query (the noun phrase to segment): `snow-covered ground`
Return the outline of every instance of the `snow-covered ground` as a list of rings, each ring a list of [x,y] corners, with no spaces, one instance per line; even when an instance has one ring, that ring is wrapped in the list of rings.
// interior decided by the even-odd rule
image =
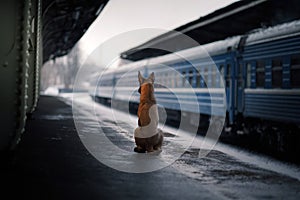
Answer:
[[[200,136],[196,137],[191,133],[167,126],[161,124],[160,127],[164,132],[171,133],[166,135],[162,152],[146,156],[139,154],[133,152],[134,145],[133,131],[137,125],[137,117],[99,104],[94,102],[88,94],[61,94],[62,100],[71,105],[73,102],[73,116],[78,129],[79,135],[83,143],[93,156],[103,163],[118,170],[123,171],[140,173],[153,171],[161,169],[183,174],[200,183],[205,188],[219,197],[227,199],[238,198],[256,199],[259,198],[277,198],[298,199],[300,196],[300,170],[299,166],[279,161],[264,155],[260,155],[228,145],[220,143],[214,145],[214,141],[208,141]],[[199,152],[206,156],[199,158]]]

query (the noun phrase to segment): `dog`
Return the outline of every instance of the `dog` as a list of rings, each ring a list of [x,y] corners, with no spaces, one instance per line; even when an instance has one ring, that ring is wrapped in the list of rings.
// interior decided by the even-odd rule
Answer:
[[[163,142],[163,132],[157,128],[159,120],[158,111],[154,94],[154,81],[155,79],[153,71],[147,79],[142,76],[140,72],[138,72],[138,78],[140,86],[139,88],[140,98],[140,103],[138,109],[138,127],[134,130],[134,135],[136,146],[133,151],[140,153],[151,152],[158,150],[160,150]]]

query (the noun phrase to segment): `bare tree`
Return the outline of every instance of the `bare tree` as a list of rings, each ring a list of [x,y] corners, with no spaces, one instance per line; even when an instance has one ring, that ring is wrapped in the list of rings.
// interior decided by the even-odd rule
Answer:
[[[67,59],[66,63],[65,68],[66,69],[64,75],[64,83],[66,88],[71,88],[69,87],[73,86],[77,72],[80,66],[79,67],[80,61],[80,48],[78,44],[77,43],[71,51],[66,58]]]
[[[42,91],[51,86],[60,87],[62,87],[67,89],[71,89],[73,86],[77,72],[79,68],[81,55],[80,50],[80,48],[78,44],[76,44],[69,54],[63,57],[57,58],[54,60],[49,61],[45,63],[42,69],[41,79]]]

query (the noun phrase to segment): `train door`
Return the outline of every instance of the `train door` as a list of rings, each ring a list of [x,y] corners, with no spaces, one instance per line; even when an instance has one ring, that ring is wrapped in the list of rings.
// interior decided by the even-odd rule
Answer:
[[[228,120],[229,124],[233,124],[234,120],[236,105],[235,107],[236,91],[236,86],[235,69],[235,65],[234,61],[231,56],[226,59],[225,81],[225,90],[226,92],[227,104]]]
[[[245,63],[239,62],[238,61],[237,84],[237,96],[236,100],[237,104],[237,111],[238,113],[242,113],[243,112],[244,102],[243,103],[244,97],[244,90],[246,81],[247,73],[249,70],[250,66],[245,65]]]

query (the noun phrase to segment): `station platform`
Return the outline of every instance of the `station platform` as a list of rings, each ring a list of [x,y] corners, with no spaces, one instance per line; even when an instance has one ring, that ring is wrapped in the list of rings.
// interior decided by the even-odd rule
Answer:
[[[271,198],[300,199],[300,180],[285,174],[259,167],[256,163],[249,163],[218,150],[211,151],[207,157],[200,159],[195,155],[195,148],[188,149],[178,161],[169,166],[157,171],[146,173],[126,173],[111,168],[101,163],[85,148],[75,128],[71,106],[66,103],[61,97],[41,96],[37,109],[28,120],[25,132],[20,143],[8,162],[1,165],[1,195],[8,195],[9,199],[16,199],[21,197],[25,199],[132,199],[253,199]],[[115,140],[115,144],[121,141],[119,145],[130,150],[134,145],[133,141]],[[290,166],[285,165],[287,172]]]

